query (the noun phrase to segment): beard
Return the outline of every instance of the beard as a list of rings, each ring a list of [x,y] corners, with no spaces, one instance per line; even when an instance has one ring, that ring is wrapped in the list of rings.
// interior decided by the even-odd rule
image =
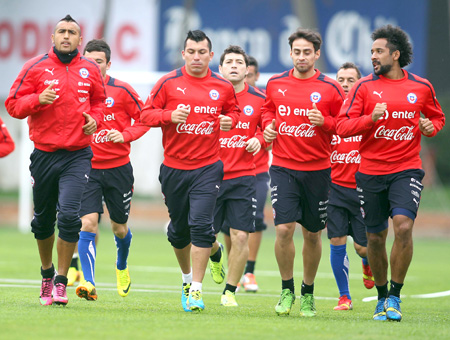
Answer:
[[[295,65],[296,66],[294,66],[297,71],[297,72],[302,73],[306,73],[312,69],[313,68],[312,64],[311,66],[304,66],[300,67]]]
[[[373,70],[376,75],[383,75],[387,73],[392,69],[392,65],[391,64],[383,65],[379,64],[380,66],[378,70],[378,71]]]

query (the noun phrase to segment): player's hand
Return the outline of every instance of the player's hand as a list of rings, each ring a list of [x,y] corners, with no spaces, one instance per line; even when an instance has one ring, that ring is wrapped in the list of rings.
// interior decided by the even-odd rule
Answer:
[[[275,119],[273,119],[271,124],[266,127],[263,133],[264,140],[268,143],[271,143],[277,136],[276,126],[276,122]]]
[[[383,117],[387,109],[387,104],[385,103],[377,103],[372,114],[372,121],[375,122],[381,118],[382,117]]]
[[[429,118],[424,118],[420,117],[419,120],[419,128],[422,133],[426,136],[427,136],[431,135],[434,131],[434,125],[431,120],[427,119]]]
[[[94,134],[97,129],[97,124],[95,120],[88,114],[84,112],[83,111],[83,115],[85,118],[86,124],[82,127],[84,131],[84,134],[89,135],[90,135]]]
[[[54,82],[51,82],[49,86],[45,89],[43,90],[39,96],[39,103],[43,105],[49,104],[53,104],[53,103],[57,96],[55,90],[53,90]]]
[[[109,131],[108,130],[107,136],[106,134],[108,140],[113,142],[114,143],[124,143],[124,139],[123,134],[119,131],[114,129]]]
[[[231,117],[229,117],[225,115],[219,115],[220,123],[220,130],[225,131],[230,131],[232,127],[232,121]]]
[[[308,113],[308,117],[310,121],[310,123],[320,127],[321,126],[324,124],[324,118],[320,111],[317,108],[316,103],[313,103],[313,109],[309,110]]]
[[[245,146],[246,144],[246,151],[247,151],[254,154],[252,155],[254,156],[260,151],[261,147],[260,141],[256,138],[254,137],[252,138],[251,138],[244,143]]]
[[[177,109],[173,111],[171,115],[171,119],[174,124],[185,123],[190,113],[190,105],[187,105],[183,107],[178,107]]]

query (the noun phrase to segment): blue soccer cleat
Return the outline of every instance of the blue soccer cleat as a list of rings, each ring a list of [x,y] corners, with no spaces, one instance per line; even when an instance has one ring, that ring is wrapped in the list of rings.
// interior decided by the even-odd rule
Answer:
[[[386,298],[382,298],[380,299],[379,299],[373,316],[373,320],[380,321],[386,321],[386,315],[385,306]]]
[[[183,284],[182,288],[182,292],[181,299],[182,306],[185,312],[190,312],[192,311],[188,308],[187,303],[189,295],[189,292],[191,284],[187,283],[188,284]]]
[[[392,295],[391,295],[387,298],[386,303],[386,316],[387,320],[395,321],[399,322],[402,318],[402,315],[400,305],[401,301],[400,298]]]

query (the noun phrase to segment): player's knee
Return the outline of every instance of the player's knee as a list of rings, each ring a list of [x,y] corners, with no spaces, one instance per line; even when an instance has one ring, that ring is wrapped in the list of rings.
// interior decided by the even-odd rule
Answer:
[[[198,225],[194,226],[191,226],[190,231],[191,240],[192,244],[198,247],[204,248],[211,247],[212,245],[216,240],[215,234],[212,225]]]
[[[248,247],[248,232],[243,231],[239,230],[231,229],[231,241],[233,246],[237,246],[240,249],[244,249],[242,248]]]
[[[78,242],[79,238],[79,236],[80,228],[71,228],[59,227],[59,231],[58,236],[60,238],[64,241],[72,243]]]
[[[169,228],[167,233],[168,239],[168,240],[172,246],[173,247],[177,249],[182,249],[184,248],[191,243],[190,237],[189,234],[184,233],[182,234],[176,233],[172,230]]]
[[[48,221],[43,223],[35,217],[34,217],[31,223],[31,229],[34,234],[36,240],[44,240],[50,237],[54,234],[55,228],[55,222],[53,221]]]

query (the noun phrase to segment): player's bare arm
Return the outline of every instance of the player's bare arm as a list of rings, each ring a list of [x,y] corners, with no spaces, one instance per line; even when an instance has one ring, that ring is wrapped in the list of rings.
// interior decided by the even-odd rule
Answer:
[[[247,151],[254,154],[252,155],[255,155],[260,151],[261,147],[260,141],[255,137],[254,137],[252,138],[251,138],[243,144],[247,145],[246,146],[246,151]]]
[[[53,90],[54,82],[51,82],[49,86],[39,95],[39,100],[40,104],[44,105],[49,104],[53,104],[53,103],[56,98],[56,92],[57,91]]]
[[[372,121],[375,122],[381,118],[385,113],[385,112],[387,109],[387,104],[385,103],[377,103],[372,114]]]
[[[431,135],[434,131],[435,130],[434,125],[431,120],[427,119],[429,118],[424,118],[420,117],[419,120],[419,128],[422,133],[426,136],[427,136]]]
[[[276,126],[275,119],[273,119],[271,124],[266,127],[263,133],[264,140],[268,143],[271,143],[277,136]]]
[[[181,123],[185,123],[187,120],[188,116],[190,112],[190,105],[189,105],[182,107],[178,107],[177,109],[173,111],[171,117],[172,123],[177,124]]]
[[[86,124],[82,127],[84,131],[84,134],[89,135],[90,135],[94,134],[97,129],[97,124],[94,118],[93,118],[88,114],[84,112],[83,111],[83,115],[85,118]]]
[[[219,115],[220,123],[220,130],[224,131],[228,131],[231,130],[232,126],[232,121],[231,117],[230,117],[223,115]]]
[[[312,124],[313,124],[320,127],[321,126],[324,124],[325,120],[322,114],[317,108],[316,103],[313,103],[313,107],[308,113],[308,117],[311,123]]]

